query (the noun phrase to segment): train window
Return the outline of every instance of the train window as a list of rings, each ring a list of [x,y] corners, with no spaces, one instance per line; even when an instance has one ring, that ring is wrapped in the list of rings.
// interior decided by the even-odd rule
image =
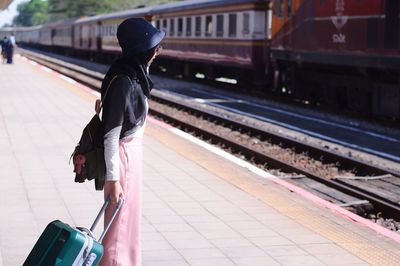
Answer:
[[[178,18],[178,29],[177,34],[178,36],[182,36],[183,32],[183,18]]]
[[[221,37],[223,36],[223,29],[224,19],[224,15],[217,15],[217,29],[216,36]]]
[[[166,30],[167,28],[167,20],[165,19],[163,19],[163,30]]]
[[[236,30],[237,26],[236,25],[237,19],[237,15],[235,14],[229,14],[229,27],[228,29],[229,37],[235,37],[236,35]]]
[[[111,33],[110,33],[112,36],[115,35],[115,30],[114,25],[111,25]]]
[[[192,19],[191,17],[187,17],[186,20],[186,36],[191,36],[192,32]]]
[[[212,17],[213,16],[206,16],[205,19],[205,35],[209,37],[210,36],[212,35],[213,28]]]
[[[174,22],[174,18],[171,18],[170,21],[169,34],[170,36],[174,36],[174,27],[175,29],[174,25],[175,27]]]
[[[156,23],[156,28],[159,29],[160,29],[160,20],[157,20]]]
[[[199,16],[195,18],[195,36],[201,36],[201,17]]]
[[[250,33],[250,17],[249,13],[244,13],[243,16],[243,34],[245,34],[245,35]]]

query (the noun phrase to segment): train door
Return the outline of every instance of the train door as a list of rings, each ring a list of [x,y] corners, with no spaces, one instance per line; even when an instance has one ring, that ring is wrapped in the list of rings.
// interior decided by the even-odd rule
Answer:
[[[286,49],[292,50],[294,45],[293,40],[293,36],[297,28],[296,22],[294,18],[294,12],[295,6],[297,2],[296,0],[274,0],[273,12],[274,18],[273,22],[274,24],[272,30],[272,36],[274,36],[274,30],[275,32],[278,30],[280,31],[279,35],[282,42],[282,46]]]
[[[53,45],[54,42],[53,41],[56,35],[56,30],[54,29],[50,29],[49,31],[50,35],[49,42],[48,46],[49,44],[50,46]]]
[[[273,12],[272,29],[271,34],[273,39],[274,38],[279,35],[279,39],[277,39],[278,43],[275,45],[280,45],[284,46],[282,42],[283,42],[282,33],[284,30],[285,23],[284,16],[284,0],[274,0],[273,5]]]

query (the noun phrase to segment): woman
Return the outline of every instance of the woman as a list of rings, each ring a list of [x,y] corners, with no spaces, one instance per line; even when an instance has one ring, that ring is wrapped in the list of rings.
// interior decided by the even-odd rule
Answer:
[[[140,223],[141,217],[142,148],[141,142],[148,109],[147,99],[153,86],[148,74],[148,68],[160,50],[160,43],[166,34],[157,29],[143,19],[137,18],[130,18],[120,24],[117,30],[117,37],[123,56],[114,62],[104,78],[101,90],[102,94],[103,108],[102,120],[104,125],[104,151],[106,166],[106,180],[104,188],[104,197],[110,196],[111,202],[115,204],[121,196],[124,200],[124,204],[103,241],[104,253],[100,265],[107,266],[112,266],[116,265],[127,266],[141,265]],[[106,210],[105,223],[109,221],[113,208]]]

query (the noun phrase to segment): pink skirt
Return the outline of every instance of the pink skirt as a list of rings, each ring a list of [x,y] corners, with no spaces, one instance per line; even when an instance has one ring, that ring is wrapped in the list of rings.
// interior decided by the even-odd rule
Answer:
[[[120,182],[125,196],[123,205],[120,211],[103,240],[104,254],[100,262],[100,266],[136,266],[141,265],[142,261],[141,256],[141,239],[140,235],[141,229],[141,203],[142,169],[142,138],[138,137],[126,142],[120,141],[119,147],[120,161]],[[112,204],[107,209],[105,213],[105,225],[111,217],[113,209],[116,205]],[[110,192],[110,188],[106,183],[104,189],[104,197],[108,196]]]

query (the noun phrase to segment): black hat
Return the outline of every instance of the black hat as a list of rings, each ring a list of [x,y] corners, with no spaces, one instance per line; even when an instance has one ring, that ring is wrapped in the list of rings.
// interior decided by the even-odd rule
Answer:
[[[153,48],[157,46],[161,42],[165,35],[165,32],[159,30],[152,25],[152,24],[141,18],[129,18],[124,21],[118,26],[117,33],[118,42],[121,47],[124,56],[129,56],[144,52]]]

